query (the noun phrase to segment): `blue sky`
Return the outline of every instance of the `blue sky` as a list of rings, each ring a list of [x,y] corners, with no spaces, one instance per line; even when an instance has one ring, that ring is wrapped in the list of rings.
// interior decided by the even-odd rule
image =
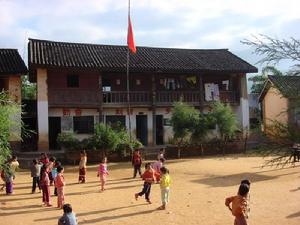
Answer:
[[[136,45],[141,46],[191,48],[227,48],[234,53],[253,64],[259,60],[258,56],[252,54],[253,50],[239,42],[244,39],[251,39],[259,34],[263,34],[281,39],[293,37],[299,39],[300,33],[300,1],[296,0],[263,0],[156,0],[131,0],[131,13]],[[45,39],[59,41],[106,44],[126,44],[127,26],[127,14],[128,0],[0,0],[0,48],[18,48],[20,53],[27,62],[26,51],[27,38]],[[277,66],[283,70],[287,70],[290,63],[284,62]]]

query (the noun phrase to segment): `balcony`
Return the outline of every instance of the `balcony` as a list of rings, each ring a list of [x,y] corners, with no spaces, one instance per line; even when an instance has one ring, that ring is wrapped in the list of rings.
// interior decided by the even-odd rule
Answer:
[[[49,89],[48,94],[48,98],[49,106],[56,107],[98,107],[100,104],[99,91],[96,89],[73,89],[69,88],[67,89]]]
[[[173,103],[181,100],[182,101],[196,106],[200,105],[201,93],[198,91],[157,91],[156,94],[156,98],[155,105],[172,105]],[[103,102],[104,106],[115,105],[127,105],[127,91],[112,91],[110,92],[103,92]],[[134,91],[130,93],[130,101],[131,105],[144,105],[148,106],[152,104],[152,93],[145,91]],[[239,96],[237,92],[231,91],[220,91],[219,98],[221,102],[233,104],[239,104]],[[203,101],[204,105],[208,105],[211,101]],[[204,93],[203,98],[204,100]]]
[[[127,104],[127,91],[111,91],[109,92],[103,92],[103,104],[106,105],[110,105]],[[134,105],[147,105],[151,104],[152,99],[151,92],[143,91],[131,91],[129,94],[130,99],[130,103]]]
[[[199,91],[158,91],[157,94],[156,99],[156,103],[159,105],[166,105],[164,104],[170,105],[170,103],[181,101],[196,105],[200,104],[200,101],[201,95]]]

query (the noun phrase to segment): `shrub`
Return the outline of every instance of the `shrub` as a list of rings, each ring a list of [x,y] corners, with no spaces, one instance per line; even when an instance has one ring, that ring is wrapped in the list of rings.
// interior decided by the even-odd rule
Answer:
[[[80,150],[80,141],[76,138],[74,133],[70,132],[62,132],[64,133],[59,133],[57,139],[58,144],[62,147],[67,149],[68,150]]]

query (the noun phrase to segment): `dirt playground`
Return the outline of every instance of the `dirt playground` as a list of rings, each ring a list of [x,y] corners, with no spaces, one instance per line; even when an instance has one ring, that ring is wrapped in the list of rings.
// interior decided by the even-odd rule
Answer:
[[[143,198],[134,199],[134,193],[141,191],[143,182],[139,179],[132,179],[132,169],[130,163],[114,163],[108,164],[109,176],[105,192],[99,192],[99,182],[96,175],[97,165],[88,166],[87,183],[83,184],[77,184],[78,174],[78,167],[66,167],[65,172],[65,178],[67,185],[65,189],[65,201],[73,205],[73,210],[77,216],[79,224],[151,225],[155,224],[168,225],[174,224],[183,225],[232,225],[234,218],[224,204],[224,198],[236,194],[240,179],[251,179],[251,200],[250,205],[251,211],[249,221],[249,225],[300,225],[300,164],[286,168],[268,167],[260,168],[265,159],[258,157],[227,156],[227,157],[216,157],[193,159],[171,160],[166,163],[173,181],[171,188],[170,203],[166,211],[155,210],[160,206],[160,190],[157,184],[152,186],[151,196],[152,204],[147,204]],[[31,179],[29,171],[24,170],[17,173],[15,182],[14,195],[6,196],[4,192],[0,192],[0,224],[6,225],[57,224],[58,218],[62,215],[62,211],[56,208],[56,196],[52,197],[53,208],[42,207],[41,193],[31,194]],[[50,191],[53,193],[53,186]]]

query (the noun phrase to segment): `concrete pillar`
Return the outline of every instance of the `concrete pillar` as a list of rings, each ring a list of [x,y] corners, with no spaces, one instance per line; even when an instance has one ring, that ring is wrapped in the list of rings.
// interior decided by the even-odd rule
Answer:
[[[240,78],[240,105],[239,116],[242,127],[245,133],[250,127],[249,126],[249,106],[247,88],[247,80],[246,75],[242,75]]]
[[[38,150],[41,151],[48,151],[49,149],[48,130],[49,132],[48,117],[48,97],[47,76],[47,70],[45,69],[37,69],[37,104],[38,124]]]
[[[20,140],[21,134],[21,79],[19,75],[12,75],[14,76],[9,76],[7,84],[8,93],[11,100],[15,101],[19,106],[18,112],[14,115],[11,116],[11,120],[14,121],[14,125],[10,128],[10,143],[13,149],[15,150],[19,150],[20,148],[20,144],[21,138]]]

